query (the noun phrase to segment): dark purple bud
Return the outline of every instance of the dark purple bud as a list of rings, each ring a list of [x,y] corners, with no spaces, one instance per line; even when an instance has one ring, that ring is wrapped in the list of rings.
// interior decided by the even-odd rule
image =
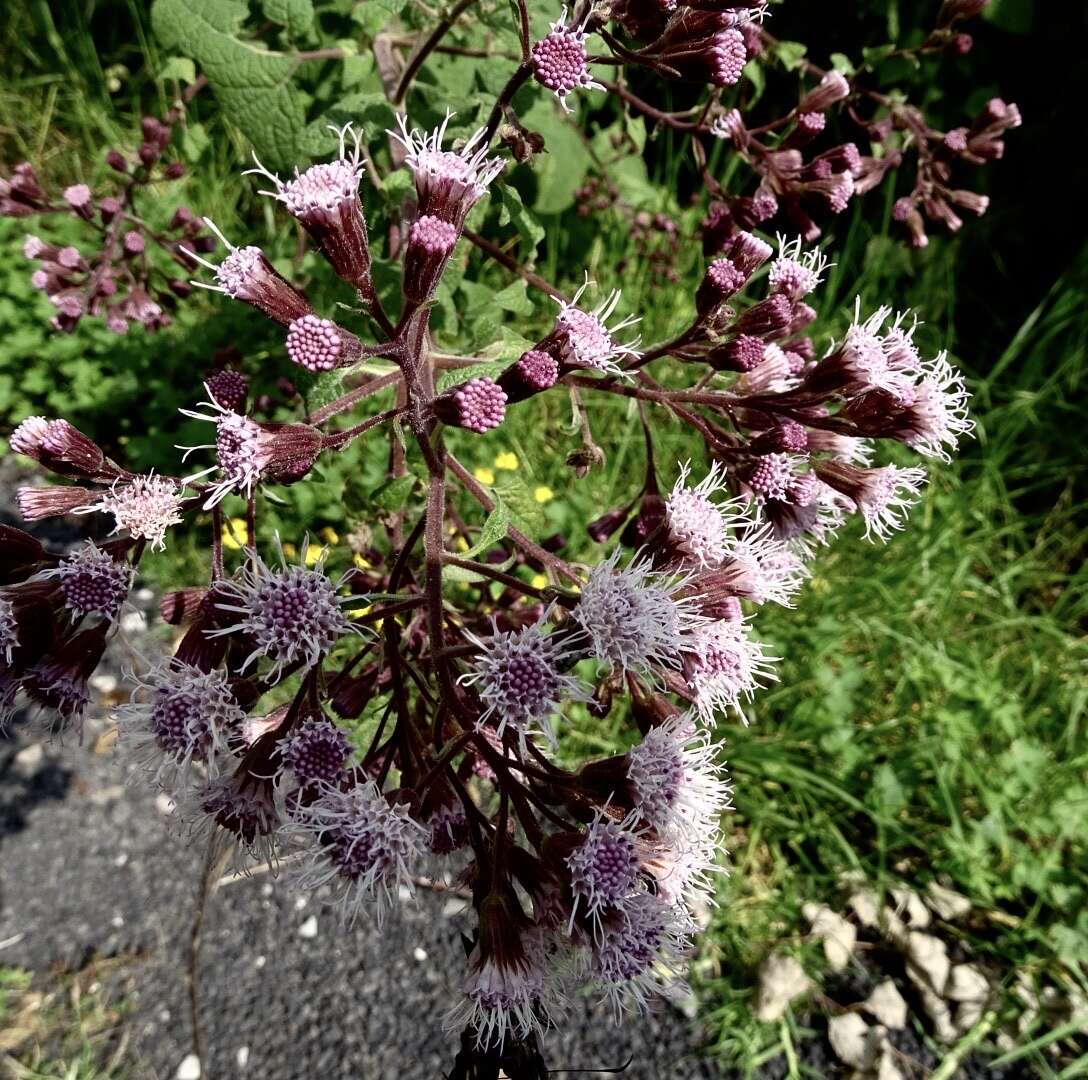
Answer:
[[[140,254],[145,250],[145,241],[143,236],[138,230],[129,230],[124,235],[122,242],[123,249],[126,255],[133,256]]]
[[[804,426],[791,420],[787,420],[779,424],[776,424],[760,432],[749,444],[751,449],[757,453],[804,453],[808,446],[808,434]]]
[[[743,313],[734,324],[734,330],[740,335],[752,335],[769,341],[789,333],[793,311],[793,306],[787,297],[779,292],[754,305]]]
[[[197,220],[191,210],[184,206],[180,206],[174,213],[168,227],[171,231],[175,231],[191,225]]]
[[[128,165],[124,155],[115,149],[109,151],[106,156],[106,161],[109,166],[116,171],[123,174],[127,173],[128,169]]]
[[[99,211],[102,221],[107,224],[111,222],[122,211],[122,204],[120,200],[110,195],[99,202]]]
[[[508,403],[512,404],[555,386],[559,376],[559,364],[548,352],[533,349],[528,351],[516,362],[499,376],[498,384],[506,392]]]
[[[631,506],[609,511],[589,523],[586,528],[587,533],[595,543],[604,543],[618,530],[624,525],[631,511]]]
[[[139,148],[137,153],[142,164],[147,167],[152,166],[158,159],[161,153],[161,149],[157,145],[145,142]]]
[[[703,235],[703,250],[705,255],[709,256],[725,250],[736,228],[730,208],[726,203],[717,201],[711,203],[708,213],[701,226]]]
[[[94,501],[95,493],[89,489],[72,485],[68,486],[55,486],[20,487],[17,492],[17,502],[20,514],[25,521],[34,521],[48,517],[65,515]]]
[[[211,374],[204,383],[214,401],[224,408],[240,414],[243,413],[249,389],[248,379],[239,372],[227,369],[222,369]]]
[[[178,179],[186,175],[186,168],[184,164],[180,162],[172,162],[165,167],[164,172],[165,178],[171,180]]]
[[[774,253],[771,245],[750,233],[741,231],[734,236],[728,247],[728,254],[733,263],[746,277],[750,277]]]
[[[721,258],[713,262],[707,269],[696,295],[696,309],[699,315],[704,317],[718,307],[744,286],[747,276],[728,258]]]
[[[425,303],[433,295],[450,256],[457,242],[459,233],[455,225],[433,216],[422,216],[411,225],[405,260],[403,283],[405,297],[411,302],[417,304]]]
[[[750,335],[742,334],[723,345],[712,349],[707,355],[707,360],[715,370],[722,371],[748,372],[758,366],[764,359],[764,343],[760,338]]]

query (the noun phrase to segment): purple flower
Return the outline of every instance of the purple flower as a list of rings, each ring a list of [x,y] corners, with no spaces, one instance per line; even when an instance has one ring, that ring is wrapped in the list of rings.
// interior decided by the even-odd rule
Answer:
[[[111,623],[117,618],[130,589],[132,572],[128,564],[119,562],[105,550],[88,541],[64,557],[55,569],[43,571],[39,577],[43,579],[55,578],[58,582],[64,606],[78,619],[88,615],[96,615]]]
[[[577,306],[589,283],[588,276],[569,304],[561,301],[553,332],[542,346],[550,343],[554,344],[562,364],[571,367],[618,373],[623,369],[616,363],[617,359],[637,358],[640,338],[621,345],[614,340],[616,334],[639,321],[638,317],[628,316],[611,327],[606,326],[620,301],[620,290],[615,289],[590,313]]]
[[[96,502],[79,508],[80,512],[98,511],[111,514],[115,522],[113,532],[127,531],[131,537],[147,541],[153,549],[162,551],[165,546],[165,533],[168,528],[182,521],[181,508],[182,498],[175,481],[168,478],[148,475],[135,477],[130,481],[118,481]]]
[[[351,364],[361,355],[361,345],[357,338],[330,320],[321,318],[313,314],[307,314],[291,323],[286,338],[286,348],[291,361],[315,374]]]
[[[619,907],[635,893],[639,885],[641,866],[639,850],[639,836],[632,830],[637,820],[633,815],[621,822],[613,821],[598,812],[592,823],[587,827],[579,843],[566,859],[573,901],[571,913],[571,925],[580,911],[589,919],[596,932],[600,926],[603,913],[608,909]]]
[[[585,45],[587,35],[583,27],[566,26],[567,9],[565,5],[558,21],[550,24],[550,32],[533,46],[530,59],[533,75],[537,82],[555,93],[564,111],[571,112],[566,98],[578,88],[589,89],[605,89],[600,84],[594,81],[588,67],[588,56]]]
[[[249,550],[249,558],[239,577],[217,584],[217,611],[241,616],[234,624],[208,632],[209,637],[240,633],[253,643],[254,648],[242,666],[243,671],[263,656],[272,661],[271,677],[278,678],[288,666],[297,664],[307,669],[317,664],[343,634],[353,630],[340,605],[361,602],[359,596],[339,596],[338,589],[344,581],[331,582],[323,570],[324,555],[312,569],[304,564],[308,543],[303,543],[301,561],[298,566],[288,565],[277,537],[280,567],[271,569],[254,550]]]
[[[297,781],[302,785],[323,781],[335,781],[342,773],[346,762],[352,751],[352,745],[346,734],[333,723],[326,719],[308,719],[293,731],[278,747],[283,764],[292,771]]]
[[[507,396],[499,384],[486,377],[477,377],[455,387],[433,401],[435,414],[447,424],[482,434],[501,425],[505,416]]]
[[[769,281],[771,291],[784,294],[792,301],[797,301],[814,290],[822,279],[822,275],[830,264],[824,255],[818,249],[802,252],[800,236],[789,242],[780,234],[778,236],[780,252],[770,268]]]
[[[688,485],[690,463],[685,463],[673,488],[665,503],[665,521],[671,543],[681,554],[681,559],[704,569],[719,565],[730,549],[732,530],[748,524],[750,520],[744,512],[745,500],[737,498],[718,504],[710,497],[729,490],[725,472],[718,464],[694,487]]]
[[[523,744],[526,738],[539,733],[554,745],[556,738],[552,720],[564,701],[586,701],[590,696],[581,681],[564,670],[572,660],[572,652],[544,629],[544,624],[550,612],[546,612],[538,622],[515,631],[501,632],[496,630],[485,640],[467,632],[465,636],[482,650],[471,672],[461,677],[461,681],[474,686],[486,708],[477,722],[477,730],[493,724],[496,735],[501,738],[508,726],[516,731]]]
[[[460,231],[470,210],[482,198],[491,182],[503,168],[503,160],[488,157],[488,147],[482,143],[485,128],[480,128],[469,138],[459,152],[442,150],[447,126],[454,114],[450,111],[440,126],[430,133],[408,128],[406,116],[398,115],[399,132],[389,130],[390,135],[405,147],[405,162],[414,174],[419,216],[433,216],[451,223]]]
[[[346,788],[321,784],[319,797],[296,810],[295,821],[286,831],[310,847],[309,859],[299,881],[302,887],[312,891],[328,886],[333,890],[343,921],[350,925],[365,907],[372,906],[379,924],[401,888],[412,890],[414,866],[423,858],[429,832],[410,816],[405,804],[391,804],[371,780]]]
[[[903,528],[906,512],[916,501],[926,480],[925,470],[919,467],[903,468],[894,465],[865,469],[838,462],[818,462],[815,467],[816,475],[827,484],[852,500],[865,521],[865,537],[886,540],[892,532]]]
[[[769,665],[775,659],[766,655],[766,645],[750,638],[749,625],[741,621],[719,621],[698,626],[689,635],[686,643],[685,672],[698,711],[705,720],[712,723],[716,713],[734,709],[743,717],[741,699],[750,700],[756,690],[764,686],[764,680],[777,678]]]

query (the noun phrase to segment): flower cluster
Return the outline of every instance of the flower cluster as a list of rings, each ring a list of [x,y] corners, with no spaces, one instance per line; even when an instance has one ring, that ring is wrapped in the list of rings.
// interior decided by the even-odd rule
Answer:
[[[506,165],[491,143],[530,144],[512,105],[518,88],[534,79],[567,107],[576,91],[614,89],[592,78],[588,36],[597,33],[616,59],[668,78],[732,87],[766,43],[763,5],[621,0],[610,9],[626,45],[594,9],[566,13],[533,45],[523,7],[522,60],[483,128],[457,133],[452,113],[427,132],[400,115],[387,143],[414,188],[389,230],[389,259],[372,260],[366,180],[378,170],[364,131],[338,127],[334,157],[281,178],[256,162],[270,198],[291,216],[371,319],[357,334],[322,314],[258,246],[233,244],[209,222],[223,249],[216,261],[197,221],[183,222],[185,265],[205,268],[203,287],[262,312],[282,332],[282,361],[345,381],[339,395],[277,424],[254,418],[244,375],[223,369],[206,380],[203,407],[182,414],[215,427],[208,460],[187,476],[132,473],[66,420],[30,416],[11,435],[11,447],[65,482],[19,490],[23,516],[106,513],[120,537],[53,555],[22,531],[0,526],[0,718],[26,698],[77,724],[89,702],[88,679],[113,634],[142,555],[189,518],[212,524],[206,577],[164,598],[162,616],[182,630],[176,653],[131,674],[132,701],[116,710],[120,738],[193,829],[221,830],[248,856],[271,860],[285,852],[301,886],[333,897],[344,919],[384,918],[424,875],[456,879],[473,899],[467,978],[447,1023],[462,1028],[462,1052],[497,1073],[504,1052],[539,1058],[539,1039],[586,986],[618,1015],[683,992],[686,960],[726,859],[722,822],[733,794],[720,757],[718,724],[749,720],[778,660],[758,629],[763,604],[793,605],[818,548],[857,514],[869,538],[887,539],[904,521],[926,478],[921,465],[876,464],[880,440],[944,461],[971,430],[964,382],[945,354],[922,356],[913,315],[857,307],[838,339],[820,347],[811,329],[828,255],[812,248],[814,204],[836,213],[886,174],[899,150],[864,157],[851,142],[815,149],[833,105],[865,97],[844,75],[804,69],[811,84],[788,117],[752,132],[739,112],[721,105],[655,117],[681,131],[718,135],[761,175],[751,196],[718,196],[703,234],[709,265],[691,296],[671,295],[691,317],[675,338],[644,345],[616,287],[595,294],[588,275],[572,295],[518,267],[558,303],[558,313],[495,366],[438,350],[430,317],[461,239],[510,266],[512,257],[465,226]],[[604,455],[593,439],[594,401],[624,399],[645,433],[645,468],[618,505],[588,524],[583,562],[569,557],[565,538],[527,536],[508,499],[459,461],[460,448],[504,426],[526,401],[555,389],[574,403],[582,444],[566,458],[579,478]],[[353,540],[353,559],[309,541],[265,549],[274,486],[303,482],[320,461],[367,433],[388,440],[388,488]],[[977,125],[935,141],[911,107],[889,103],[868,134],[908,133],[919,149],[921,187],[895,212],[917,236],[919,214],[946,221],[966,197],[948,188],[951,159],[992,160],[1016,109],[993,102]],[[101,264],[31,242],[59,298],[73,290],[95,311],[85,280],[106,281]],[[572,765],[563,740],[611,711],[631,729],[622,752]],[[671,413],[696,443],[690,459],[661,474],[653,410]],[[22,165],[0,190],[7,213],[50,209],[32,171]],[[118,241],[135,267],[143,255],[88,192],[71,190],[67,205]],[[403,505],[409,458],[427,476],[422,510]],[[782,210],[794,228],[774,246],[755,230]],[[166,141],[151,128],[141,167],[149,178]],[[663,215],[643,225],[681,247],[678,225]],[[400,297],[391,300],[383,271],[393,258],[401,260]],[[943,14],[936,49],[959,21]],[[636,110],[640,102],[620,83],[614,90]]]
[[[147,115],[141,122],[143,140],[133,155],[112,148],[105,157],[115,179],[98,192],[84,183],[71,184],[60,191],[51,191],[28,162],[16,165],[9,177],[0,177],[0,217],[72,217],[82,222],[89,238],[79,246],[56,244],[36,234],[27,234],[22,253],[36,265],[30,278],[34,287],[45,294],[56,310],[50,324],[58,331],[71,332],[85,315],[103,319],[108,329],[122,335],[133,323],[153,332],[170,324],[170,310],[191,291],[184,277],[191,263],[183,248],[210,251],[216,241],[204,232],[202,223],[182,205],[160,230],[147,225],[145,205],[153,205],[152,192],[165,181],[175,181],[186,174],[181,162],[163,163],[180,112],[173,112],[163,121]],[[174,265],[152,256],[158,248]]]

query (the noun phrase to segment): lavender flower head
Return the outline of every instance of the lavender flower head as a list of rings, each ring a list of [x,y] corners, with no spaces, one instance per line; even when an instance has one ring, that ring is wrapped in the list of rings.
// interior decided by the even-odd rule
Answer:
[[[412,171],[416,186],[419,216],[435,216],[451,223],[460,231],[470,210],[483,196],[504,165],[501,159],[488,157],[488,147],[482,140],[486,129],[480,128],[470,137],[459,152],[441,149],[447,126],[454,113],[448,112],[441,125],[430,133],[408,128],[404,114],[398,115],[399,131],[388,131],[389,135],[402,144],[406,151],[405,162]]]
[[[412,818],[404,804],[391,804],[371,780],[346,788],[321,784],[319,798],[298,809],[295,822],[286,830],[310,847],[309,861],[301,876],[301,886],[309,891],[331,886],[344,922],[350,925],[365,907],[373,906],[379,926],[401,887],[412,890],[414,866],[423,858],[430,834],[427,829]]]
[[[685,659],[685,673],[699,714],[710,724],[714,721],[715,714],[733,709],[744,718],[741,702],[752,698],[755,691],[765,686],[765,680],[777,680],[771,665],[776,658],[767,655],[765,645],[751,638],[748,623],[741,621],[717,621],[696,627],[688,637]]]
[[[608,559],[593,568],[571,617],[584,633],[591,653],[609,672],[634,673],[655,678],[659,668],[678,668],[684,644],[683,633],[701,622],[684,600],[678,600],[672,594],[678,586],[674,579],[654,571],[648,561],[637,557],[621,570],[617,568],[620,551],[618,547]]]
[[[141,677],[126,673],[135,688],[132,700],[116,709],[121,745],[132,749],[139,759],[153,772],[154,782],[161,783],[169,776],[174,787],[184,783],[194,762],[198,762],[214,777],[222,756],[228,748],[228,738],[239,731],[246,718],[223,675],[219,671],[206,672],[174,659],[158,664]]]
[[[550,24],[550,32],[533,46],[530,58],[533,75],[537,82],[554,92],[565,112],[571,112],[566,98],[577,89],[605,89],[602,85],[594,81],[588,67],[588,56],[585,46],[587,35],[583,25],[577,28],[566,24],[568,9],[564,6],[558,21]]]
[[[341,774],[352,749],[351,742],[343,731],[326,718],[307,721],[291,732],[278,748],[283,765],[292,771],[297,781],[303,785],[326,781],[335,781]]]
[[[639,321],[638,317],[628,316],[611,327],[606,326],[620,301],[621,291],[615,288],[592,312],[585,312],[577,305],[590,283],[588,276],[570,303],[561,302],[552,337],[557,340],[561,361],[570,366],[617,373],[622,370],[615,361],[620,358],[634,358],[638,356],[639,337],[621,345],[615,341],[615,335]]]
[[[592,943],[587,974],[610,1007],[616,1024],[627,1011],[647,1012],[654,997],[678,999],[690,992],[680,973],[691,947],[690,939],[695,929],[692,919],[682,908],[646,893],[629,898],[621,911],[613,912],[603,919],[596,940]]]
[[[500,739],[508,727],[516,731],[523,743],[530,736],[539,734],[553,744],[557,741],[552,720],[564,701],[587,701],[590,695],[580,680],[564,671],[573,654],[545,630],[545,623],[550,614],[550,609],[535,623],[516,631],[500,632],[496,628],[488,639],[481,639],[466,631],[467,638],[482,650],[471,671],[460,678],[463,683],[474,685],[486,708],[477,722],[477,731],[490,721]]]
[[[165,548],[165,530],[182,521],[181,508],[182,498],[175,480],[150,474],[125,481],[115,481],[107,494],[93,504],[79,509],[84,512],[99,511],[112,514],[115,524],[113,532],[127,531],[134,539],[146,540],[153,549],[161,551]]]
[[[217,584],[217,610],[239,616],[235,624],[208,632],[209,637],[240,633],[253,644],[253,649],[242,666],[243,671],[263,656],[272,662],[271,676],[276,678],[290,665],[299,664],[306,670],[318,663],[342,635],[354,629],[342,610],[342,604],[364,602],[357,596],[339,596],[338,589],[344,581],[332,582],[324,572],[324,554],[312,569],[305,565],[307,542],[303,542],[299,565],[288,565],[277,537],[280,566],[274,569],[269,567],[255,551],[249,551],[249,558],[240,576]]]
[[[587,827],[579,844],[566,859],[573,900],[570,921],[572,926],[579,911],[590,920],[596,936],[599,932],[603,913],[608,909],[620,907],[637,891],[640,877],[640,837],[634,829],[638,819],[632,814],[621,822],[614,821],[599,812]]]
[[[677,833],[690,840],[700,840],[719,831],[721,815],[731,808],[731,788],[723,776],[723,767],[719,760],[720,745],[711,742],[709,734],[687,715],[680,715],[652,729],[627,753],[627,774],[634,798],[634,807],[641,819],[661,833]]]
[[[96,615],[112,623],[117,617],[128,594],[131,583],[131,569],[127,564],[118,562],[105,550],[96,546],[91,540],[64,556],[57,568],[41,572],[41,578],[57,578],[65,607],[78,619],[88,615]]]
[[[670,540],[688,560],[703,568],[718,566],[728,554],[732,530],[748,524],[750,519],[744,511],[745,500],[739,498],[717,503],[711,497],[728,489],[725,469],[716,463],[707,475],[696,486],[689,486],[690,462],[682,465],[678,479],[666,501],[665,516]]]
[[[779,254],[772,264],[769,273],[770,291],[784,294],[795,302],[815,290],[822,280],[825,270],[831,265],[822,252],[817,249],[801,252],[802,241],[800,237],[788,242],[783,235],[778,234]]]

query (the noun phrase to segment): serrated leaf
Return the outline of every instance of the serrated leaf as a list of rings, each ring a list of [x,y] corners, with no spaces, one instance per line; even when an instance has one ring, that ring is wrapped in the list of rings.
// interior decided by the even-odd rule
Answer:
[[[297,162],[299,138],[305,127],[305,114],[302,101],[290,81],[298,61],[286,54],[266,51],[235,36],[248,12],[248,5],[238,0],[155,0],[151,14],[154,32],[164,46],[188,54],[205,73],[227,116],[243,131],[268,166],[278,169]]]
[[[302,36],[310,29],[314,19],[314,10],[311,0],[261,0],[261,6],[267,18],[285,28],[289,37],[294,38]]]
[[[473,378],[493,378],[500,374],[509,364],[506,359],[491,361],[486,361],[443,372],[437,383],[437,390],[441,393],[460,385]]]
[[[533,493],[518,473],[506,475],[494,485],[493,494],[506,505],[511,522],[532,539],[538,537],[546,527],[547,519],[540,504],[536,502]]]
[[[493,192],[497,190],[500,198],[501,207],[499,221],[500,225],[512,224],[517,231],[523,246],[521,256],[524,261],[531,263],[535,257],[536,248],[545,235],[545,230],[525,206],[517,189],[507,183],[492,188]]]
[[[488,550],[502,540],[506,535],[510,520],[510,514],[504,502],[499,497],[494,508],[485,521],[476,543],[466,551],[460,554],[462,558],[470,559]]]
[[[333,370],[321,374],[315,377],[309,387],[302,388],[309,411],[315,411],[339,397],[344,393],[342,372]]]

